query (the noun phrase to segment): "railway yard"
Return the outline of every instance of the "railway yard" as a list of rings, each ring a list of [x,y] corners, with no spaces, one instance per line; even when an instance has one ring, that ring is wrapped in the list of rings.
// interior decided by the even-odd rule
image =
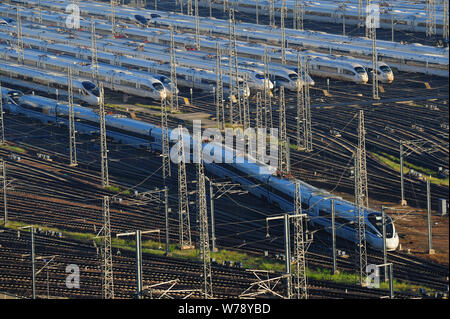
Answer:
[[[436,1],[435,34],[409,29],[399,13],[396,24],[385,22],[376,31],[376,45],[353,20],[359,2],[347,0],[348,16],[343,37],[342,15],[330,21],[322,19],[341,2],[329,0],[307,5],[302,30],[294,29],[296,1],[261,1],[267,10],[254,11],[259,2],[244,0],[229,1],[179,0],[157,1],[111,1],[7,0],[0,4],[0,94],[2,101],[0,156],[1,199],[0,220],[0,297],[58,299],[112,298],[192,299],[299,299],[448,299],[449,282],[449,226],[448,222],[449,152],[448,16],[446,38],[441,20],[448,1]],[[194,120],[201,120],[202,129],[224,128],[278,128],[278,168],[258,161],[254,164],[186,164],[184,185],[180,165],[171,161],[168,149],[178,141],[168,134],[181,125],[194,135]],[[409,12],[423,11],[428,1],[398,0],[379,5]],[[362,278],[364,259],[365,265],[379,265],[381,286],[374,288]],[[67,25],[65,7],[70,4],[81,7],[81,25],[74,29]],[[67,280],[72,265],[79,271],[79,286],[71,288]],[[393,80],[383,80],[382,62],[393,75]],[[186,217],[192,244],[180,248],[186,238]],[[198,145],[218,144],[207,136]],[[256,172],[252,165],[270,172],[267,176]],[[385,212],[388,216],[383,235],[381,223]],[[378,64],[376,83],[371,69]],[[141,230],[142,246],[135,242]],[[376,64],[371,58],[379,50]],[[183,199],[188,209],[180,209]],[[15,66],[23,71],[12,74]],[[142,252],[138,263],[137,246]],[[275,12],[267,11],[272,2]]]

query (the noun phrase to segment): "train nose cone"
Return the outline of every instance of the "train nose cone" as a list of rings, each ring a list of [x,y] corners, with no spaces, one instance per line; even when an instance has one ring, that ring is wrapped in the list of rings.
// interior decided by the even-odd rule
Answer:
[[[397,233],[395,233],[395,236],[391,238],[387,238],[386,241],[386,249],[390,251],[395,250],[396,250],[399,244],[399,238]]]

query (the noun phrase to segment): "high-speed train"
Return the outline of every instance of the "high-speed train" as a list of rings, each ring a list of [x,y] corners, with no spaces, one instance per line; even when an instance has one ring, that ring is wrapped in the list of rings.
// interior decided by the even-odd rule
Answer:
[[[159,80],[149,75],[137,75],[125,70],[121,70],[99,63],[97,68],[98,72],[98,80],[103,83],[105,88],[115,91],[136,96],[160,100],[165,99],[168,91]],[[70,67],[74,76],[87,77],[92,77],[92,66],[90,62],[87,62],[70,57],[55,56],[37,51],[28,49],[24,51],[24,64],[38,69],[51,70],[55,72],[67,73]],[[17,54],[15,50],[4,45],[0,45],[0,56],[4,59],[11,61],[17,61]],[[37,82],[34,78],[31,80]]]
[[[59,60],[64,59],[68,62],[76,58],[86,60],[82,64],[90,65],[92,55],[92,51],[85,47],[74,47],[70,44],[77,43],[75,39],[54,36],[47,33],[32,33],[23,27],[24,34],[36,36],[36,39],[23,37],[23,42],[28,48],[32,48],[47,53],[58,56]],[[152,78],[162,79],[163,85],[171,86],[170,75],[170,64],[140,59],[128,56],[99,51],[97,57],[99,64],[104,66],[100,70],[108,69],[107,64],[115,66],[110,72],[117,74],[116,70],[122,68],[119,75],[127,74],[127,70],[131,71],[143,76],[147,79],[148,75],[141,72],[147,72],[151,74],[158,74]],[[177,67],[177,83],[179,87],[183,87],[190,88],[211,94],[215,92],[215,86],[217,82],[217,76],[211,71],[193,68]],[[115,90],[120,89],[124,92],[132,94],[133,90],[140,88],[139,81],[127,81],[122,84],[129,84],[128,87],[118,87],[116,82],[112,82],[107,81],[104,86],[108,87],[114,85]],[[250,97],[250,90],[248,84],[246,86],[243,78],[238,77],[238,81],[240,88],[241,97]],[[224,96],[229,98],[230,88],[229,90],[230,77],[224,74],[223,78]],[[14,37],[4,33],[0,30],[0,40],[3,39],[12,42],[14,41]],[[171,92],[169,87],[166,87],[165,93],[168,97]],[[138,92],[139,96],[143,94],[150,94],[150,92]],[[232,76],[232,82],[235,87],[236,79]],[[13,59],[17,56],[13,54],[9,54]],[[99,73],[100,80],[103,80],[102,74]],[[52,43],[54,42],[62,42],[67,44]],[[28,53],[32,51],[28,49],[24,52]],[[43,37],[46,40],[36,40]]]
[[[377,41],[378,59],[401,71],[422,73],[448,77],[448,59],[449,53],[448,48],[438,48],[415,43],[409,44],[386,41]],[[312,49],[316,51],[343,54],[357,58],[354,62],[358,63],[359,59],[370,59],[372,53],[371,40],[363,37],[352,37],[320,32],[285,29],[287,46],[298,49]],[[195,22],[193,16],[150,10],[130,8],[123,6],[115,8],[115,15],[125,21],[129,21],[139,15],[148,20],[148,23],[158,26],[166,26],[174,24],[180,24],[192,33],[195,28]],[[280,46],[281,33],[280,29],[269,26],[241,22],[236,25],[237,38],[249,42],[272,43]],[[229,32],[228,21],[218,19],[202,17],[200,25],[201,32],[212,35],[227,36]],[[80,4],[81,15],[98,17],[109,20],[110,11],[105,3],[86,1]],[[41,1],[42,7],[62,12],[65,8],[65,4],[57,0]],[[36,0],[15,0],[25,5],[35,5]],[[133,29],[128,25],[124,25],[128,29]],[[156,31],[156,26],[151,28]]]
[[[171,41],[170,33],[168,30],[152,28],[143,30],[138,28],[132,28],[132,25],[125,28],[116,28],[117,34],[116,38],[124,37],[146,43],[157,43],[169,46]],[[264,46],[260,44],[254,43],[249,44],[241,41],[237,41],[237,52],[239,56],[261,61],[263,60],[266,51]],[[342,62],[342,68],[346,68],[348,72],[339,74],[331,72],[325,76],[328,78],[334,78],[363,84],[368,81],[368,75],[359,73],[354,70],[354,65],[359,63],[350,63]],[[201,36],[200,39],[201,48],[212,53],[216,52],[217,46],[218,42],[223,53],[227,51],[229,42],[223,39]],[[182,46],[186,48],[195,48],[195,36],[190,34],[180,34],[176,33],[174,37],[175,46]],[[65,27],[65,16],[60,14],[48,14],[42,13],[42,20],[43,24]],[[268,56],[272,62],[281,63],[281,52],[279,47],[273,46],[266,46]],[[300,51],[289,49],[286,52],[286,61],[290,64],[297,65],[298,55],[306,57],[310,55],[304,54]],[[111,26],[107,23],[96,22],[96,31],[98,34],[111,35]],[[309,60],[311,65],[328,65],[329,61],[321,57],[313,57]],[[29,21],[37,21],[37,14],[23,10],[21,13],[23,18]],[[82,29],[87,31],[91,29],[91,24],[82,20],[80,23]],[[314,73],[313,68],[311,68],[311,75],[323,76],[323,72]],[[11,10],[11,15],[14,16]]]
[[[403,1],[393,3],[392,1],[386,2],[381,0],[372,2],[380,5],[380,28],[390,29],[393,27],[397,30],[401,31],[426,32],[426,8],[424,4],[421,5],[416,2],[407,4]],[[321,22],[334,23],[342,23],[345,14],[345,23],[349,25],[356,25],[359,23],[358,8],[358,2],[348,0],[344,2],[340,1],[319,0],[321,1],[304,1],[305,8],[304,15],[304,19]],[[243,13],[248,14],[255,15],[257,5],[259,15],[269,15],[269,0],[238,0],[229,5]],[[198,5],[202,7],[209,7],[211,4],[213,9],[222,9],[224,5],[225,0],[217,0],[212,2],[208,0],[199,0]],[[443,20],[442,7],[436,6],[436,33],[442,36]],[[288,20],[293,18],[294,0],[286,2],[286,11]],[[275,16],[280,18],[281,5],[281,1],[274,1]],[[345,9],[341,6],[345,2]],[[181,1],[186,2],[186,0]]]
[[[25,88],[30,90],[34,90],[55,96],[68,96],[68,85],[67,76],[48,70],[46,71],[8,62],[9,63],[0,62],[0,82]],[[75,101],[80,101],[92,105],[99,105],[99,90],[96,84],[89,80],[73,76],[72,80],[73,96]]]
[[[294,211],[295,181],[276,176],[277,168],[256,160],[247,155],[238,154],[235,150],[225,147],[220,143],[203,140],[203,151],[211,155],[210,150],[214,149],[211,160],[203,162],[206,170],[219,177],[228,178],[240,184],[252,194],[280,207],[283,211],[290,212]],[[334,199],[335,204],[336,236],[356,242],[355,204],[342,199],[301,181],[301,196],[303,212],[307,213],[312,223],[323,226],[326,230],[330,232],[331,220],[331,210],[330,199]],[[107,134],[111,137],[134,146],[149,148],[153,150],[161,150],[161,138],[162,130],[160,126],[135,120],[108,115],[106,118]],[[35,96],[24,95],[19,98],[15,111],[43,121],[67,125],[68,117],[67,106],[53,101]],[[364,207],[366,239],[371,248],[382,250],[381,213]],[[77,120],[75,124],[78,131],[90,134],[98,132],[99,128],[99,116],[92,110],[77,106],[74,109]],[[391,217],[387,216],[386,231],[387,236],[386,245],[387,250],[395,250],[400,242]],[[168,133],[172,145],[178,141],[179,130],[173,130]],[[184,142],[193,143],[189,135],[185,135]],[[225,163],[227,158],[233,158],[232,162]],[[2,94],[8,94],[2,90]],[[4,107],[8,109],[8,104]]]

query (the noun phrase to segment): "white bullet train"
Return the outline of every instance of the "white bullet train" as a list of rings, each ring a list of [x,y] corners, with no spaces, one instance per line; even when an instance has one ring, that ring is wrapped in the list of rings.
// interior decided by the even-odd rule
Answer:
[[[449,49],[427,46],[415,43],[409,44],[377,40],[378,59],[401,71],[422,73],[448,77],[448,65]],[[303,31],[285,28],[287,47],[302,49],[312,49],[325,53],[337,53],[355,57],[355,63],[360,63],[360,60],[370,59],[372,53],[371,40],[363,37],[354,37],[310,31]],[[195,30],[195,21],[193,16],[158,11],[132,8],[121,6],[116,8],[115,13],[118,20],[131,21],[136,19],[136,15],[148,20],[148,24],[156,24],[160,26],[167,26],[176,23],[182,23],[185,28],[189,28],[191,33]],[[279,46],[281,37],[281,29],[268,26],[240,22],[236,25],[238,37],[248,42],[272,43]],[[200,29],[203,33],[227,36],[229,32],[228,21],[213,18],[201,17]],[[110,11],[106,4],[97,2],[86,1],[80,4],[81,14],[87,16],[93,15],[100,18],[109,19]],[[58,0],[41,1],[42,6],[48,9],[62,12],[65,8],[64,1]],[[37,0],[16,0],[21,3],[31,5],[35,4]]]
[[[203,141],[203,148],[209,155],[211,149],[215,149],[211,161],[205,161],[205,169],[210,173],[223,178],[229,178],[256,196],[278,206],[285,212],[294,212],[295,181],[278,177],[276,168],[255,160],[249,156],[238,154],[233,150],[215,142],[209,142]],[[331,231],[331,210],[330,199],[334,199],[335,205],[336,236],[347,240],[356,242],[355,208],[354,204],[301,181],[301,196],[303,212],[307,213],[312,223],[324,227],[327,231]],[[120,142],[127,143],[136,147],[142,147],[154,150],[161,150],[161,126],[130,119],[106,115],[107,135]],[[67,105],[35,96],[24,96],[19,97],[17,106],[4,105],[7,110],[24,114],[42,121],[56,123],[60,125],[67,125],[68,119]],[[364,208],[366,237],[367,243],[371,248],[382,250],[381,213],[368,208]],[[87,108],[75,106],[76,130],[88,134],[97,134],[99,129],[99,115]],[[387,239],[386,244],[387,250],[395,250],[400,242],[391,217],[387,215],[386,230]],[[170,142],[172,145],[178,141],[178,130],[169,131]],[[189,135],[185,135],[184,141],[192,145],[192,141]],[[3,96],[9,96],[7,90],[2,90]],[[224,163],[227,158],[233,159],[232,163]]]
[[[380,28],[390,29],[393,27],[399,31],[426,32],[426,7],[415,2],[408,4],[404,2],[381,1],[374,1],[372,2],[380,5]],[[344,14],[346,25],[357,25],[359,22],[357,1],[337,1],[322,0],[318,1],[304,1],[305,8],[304,19],[321,22],[342,24]],[[259,15],[269,15],[269,0],[238,0],[232,2],[229,6],[233,6],[242,13],[256,15],[256,4],[258,8]],[[442,35],[443,21],[442,7],[436,4],[436,31],[438,35]],[[224,0],[217,0],[212,2],[208,0],[198,0],[199,7],[209,7],[211,2],[213,9],[223,9]],[[286,3],[287,18],[292,19],[293,15],[294,1],[287,0]],[[274,0],[275,16],[279,18],[281,9],[281,1]],[[341,8],[343,3],[345,3],[345,9]],[[185,4],[187,0],[182,0]]]
[[[0,61],[0,82],[25,88],[29,90],[33,90],[45,93],[50,95],[57,96],[67,97],[68,93],[68,85],[67,76],[48,70],[46,71],[8,62],[6,63]],[[86,103],[90,105],[99,105],[99,90],[96,84],[89,80],[74,76],[72,80],[73,94],[74,100]]]
[[[118,70],[112,67],[98,63],[98,80],[103,83],[104,87],[114,91],[141,97],[157,100],[165,99],[168,91],[158,79],[148,75],[137,75],[125,70]],[[92,77],[92,66],[90,62],[87,62],[70,57],[55,56],[37,51],[28,49],[24,51],[24,64],[38,69],[51,70],[65,75],[71,67],[73,75],[87,78]],[[9,61],[17,62],[17,54],[15,50],[9,47],[0,45],[0,56]]]
[[[166,85],[165,95],[169,97],[171,92],[169,88],[172,84],[170,80],[170,64],[140,59],[123,55],[117,55],[110,53],[98,51],[97,57],[101,67],[99,70],[109,69],[109,74],[124,76],[129,70],[137,73],[141,79],[143,77],[148,78],[148,74],[142,72],[159,75],[151,77],[162,79]],[[43,38],[48,41],[42,40],[32,39],[24,37],[22,42],[29,48],[33,48],[46,53],[51,53],[57,56],[57,60],[64,60],[69,63],[77,58],[83,59],[87,62],[81,62],[80,69],[89,68],[92,53],[90,49],[83,47],[80,48],[71,46],[77,40],[63,37],[58,38],[59,42],[67,43],[66,45],[53,43],[56,37],[47,33],[35,33],[36,38]],[[216,73],[209,71],[195,68],[177,67],[177,81],[178,87],[190,88],[211,94],[215,93],[215,88],[217,81]],[[134,81],[120,82],[120,84],[130,84],[126,87],[118,86],[118,81],[105,81],[101,72],[99,72],[99,79],[105,82],[105,87],[119,89],[123,92],[130,94],[141,96],[150,94],[152,90],[146,89],[149,92],[133,92],[143,87],[138,82]],[[242,97],[250,97],[250,89],[242,77],[238,77],[238,82],[240,86],[240,92]],[[224,93],[224,97],[228,98],[230,90],[229,88],[230,80],[229,76],[223,75]],[[14,42],[14,37],[4,33],[0,30],[0,39],[11,42]],[[8,56],[14,59],[17,56],[10,52]],[[233,77],[232,83],[235,87],[236,80]],[[24,52],[29,53],[33,51],[28,49]],[[29,31],[22,28],[28,35]],[[42,54],[38,56],[41,59],[44,55]],[[114,65],[113,69],[109,65]],[[37,63],[36,59],[33,63]],[[119,73],[116,69],[120,69]],[[54,60],[51,60],[53,65]]]
[[[168,30],[152,28],[144,30],[127,26],[127,28],[117,28],[118,38],[123,37],[147,43],[157,43],[170,46],[170,34]],[[239,56],[261,61],[263,60],[265,51],[264,46],[255,43],[249,44],[241,41],[237,41],[237,51]],[[354,70],[354,65],[359,63],[349,63],[345,66],[346,62],[342,62],[342,68],[345,68],[350,72],[338,74],[332,72],[326,75],[327,78],[334,78],[363,84],[368,81],[368,75],[359,73]],[[228,44],[228,40],[209,37],[201,36],[201,48],[212,53],[216,52],[217,41],[219,42],[222,52],[227,52]],[[174,37],[175,45],[187,48],[195,48],[195,39],[194,35],[188,34],[180,34],[176,33]],[[50,14],[42,13],[42,20],[44,24],[62,27],[66,26],[64,16],[56,13]],[[281,63],[280,47],[267,46],[267,53],[271,61]],[[298,54],[307,57],[301,53],[303,52],[290,49],[286,51],[286,55],[287,63],[297,65]],[[96,22],[96,29],[97,33],[107,35],[111,34],[111,24]],[[21,13],[23,18],[29,21],[37,22],[37,13],[31,13],[24,10]],[[319,65],[322,63],[326,66],[330,62],[322,58],[310,58],[311,65]],[[91,24],[82,20],[80,23],[82,30],[90,31]],[[323,76],[323,72],[314,73],[310,72],[311,75]],[[14,12],[9,10],[12,17]]]
[[[449,49],[421,45],[416,43],[408,44],[386,41],[377,41],[378,56],[380,60],[401,71],[410,72],[415,72],[448,77],[448,65]],[[322,32],[304,31],[289,29],[285,29],[287,46],[293,48],[302,49],[312,49],[325,53],[334,52],[364,59],[370,59],[372,53],[371,40],[363,37],[352,37],[326,33]],[[250,42],[273,43],[280,46],[281,33],[280,29],[267,26],[248,23],[237,23],[236,28],[239,37]],[[124,5],[115,9],[116,16],[123,18],[127,16],[135,20],[135,15],[139,15],[153,23],[158,23],[158,19],[169,19],[177,21],[188,22],[192,33],[195,28],[195,23],[192,16],[151,10],[128,8]],[[109,19],[110,10],[107,4],[89,1],[85,1],[80,4],[81,14],[85,16],[93,15],[105,19]],[[228,21],[202,17],[200,27],[203,32],[209,34],[219,33],[223,36],[228,34]],[[53,10],[63,12],[67,3],[61,0],[42,1],[40,6]],[[14,0],[18,3],[36,8],[37,0]],[[14,18],[15,12],[10,17]],[[33,19],[37,22],[37,16]],[[131,26],[126,26],[129,30]]]

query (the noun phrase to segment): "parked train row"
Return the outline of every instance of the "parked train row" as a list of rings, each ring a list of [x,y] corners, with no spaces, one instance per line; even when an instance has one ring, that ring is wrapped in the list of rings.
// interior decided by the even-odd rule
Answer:
[[[415,44],[403,44],[387,41],[377,41],[378,54],[380,62],[384,62],[402,71],[417,72],[442,76],[448,76],[448,48],[437,48]],[[288,47],[300,49],[311,49],[325,53],[333,52],[366,59],[370,58],[372,52],[371,41],[365,38],[358,38],[315,32],[286,29],[286,42]],[[180,29],[184,29],[192,33],[196,26],[194,17],[187,15],[175,14],[159,11],[128,8],[124,6],[116,7],[115,14],[117,19],[134,23],[152,25],[160,27],[164,26],[175,25]],[[280,46],[281,30],[277,28],[247,23],[238,23],[235,28],[239,39],[249,42],[269,43]],[[206,34],[220,36],[228,36],[229,32],[228,21],[201,17],[200,30]],[[88,1],[80,4],[80,9],[82,16],[92,16],[109,20],[110,12],[109,7],[102,3]],[[64,2],[55,0],[41,1],[41,5],[45,8],[62,12],[65,8]],[[16,0],[21,3],[30,5],[36,0]],[[129,32],[122,31],[125,35],[129,36]]]
[[[214,158],[221,161],[205,162],[205,169],[210,173],[222,178],[228,178],[240,184],[251,193],[258,197],[278,206],[284,211],[292,213],[295,194],[295,180],[281,178],[276,175],[277,168],[255,160],[247,155],[238,155],[236,151],[215,142],[209,142],[203,141],[203,148],[214,149]],[[311,223],[324,227],[327,231],[331,231],[331,211],[330,198],[334,199],[335,207],[336,233],[338,237],[352,241],[356,241],[355,205],[350,202],[301,181],[301,198],[303,211],[308,214]],[[68,125],[68,106],[49,99],[31,95],[23,95],[14,90],[2,88],[2,96],[6,110],[12,113],[20,113],[39,120],[45,123],[55,123],[59,125]],[[117,141],[139,147],[149,148],[154,151],[161,151],[161,127],[151,124],[107,114],[106,119],[107,135]],[[366,236],[368,245],[375,249],[382,250],[382,232],[381,213],[368,208],[364,208]],[[74,106],[76,130],[81,133],[90,134],[98,134],[99,128],[99,115],[93,110],[79,106]],[[395,250],[400,242],[391,217],[387,216],[387,235],[386,246],[388,250]],[[170,141],[172,145],[178,141],[178,134],[184,134],[184,141],[193,146],[193,142],[188,133],[175,130],[169,132]],[[233,158],[232,163],[225,163],[225,158]]]
[[[364,67],[360,64],[348,61],[342,61],[333,56],[329,57],[316,56],[309,59],[310,66],[309,74],[322,77],[347,81],[351,81],[357,83],[368,83],[368,75]],[[161,29],[155,30],[144,30],[130,27],[117,30],[128,38],[143,42],[140,47],[145,46],[146,43],[157,43],[170,46],[170,34],[168,30]],[[237,41],[237,53],[241,57],[262,61],[266,51],[272,62],[281,63],[280,48],[273,46],[265,46],[256,44],[250,45],[244,42]],[[225,40],[201,36],[201,48],[213,53],[216,52],[218,41],[221,48],[222,52],[227,52],[229,42]],[[48,25],[55,25],[61,27],[65,27],[64,15],[42,13],[42,22]],[[195,46],[195,39],[193,35],[180,34],[176,33],[174,37],[175,44],[187,48],[191,48]],[[290,49],[286,51],[286,60],[291,65],[297,66],[298,56],[309,58],[309,56],[304,54],[300,51]],[[105,35],[111,35],[111,24],[96,22],[96,32]],[[21,15],[30,21],[37,21],[37,14],[23,11]],[[92,27],[89,22],[81,21],[81,28],[87,31]],[[380,75],[385,71],[379,70]],[[13,16],[12,12],[8,13]]]
[[[393,4],[389,2],[378,1],[380,8],[380,28],[389,29],[393,28],[399,31],[426,32],[426,10],[425,6],[409,5],[399,3]],[[342,6],[343,1],[333,1],[322,0],[318,1],[304,1],[305,8],[304,19],[320,22],[333,23],[342,23],[343,19],[343,15],[345,15],[345,23],[349,25],[358,25],[360,22],[358,15],[358,3],[355,1],[346,1],[345,9]],[[256,14],[256,5],[258,5],[258,11],[260,15],[269,15],[270,9],[268,0],[238,0],[233,2],[234,7],[238,10],[244,13],[254,15]],[[198,1],[200,7],[209,7],[211,1],[213,9],[223,9],[225,0],[217,0],[215,1],[203,0]],[[439,12],[439,5],[436,10],[436,31],[438,35],[443,35],[443,21],[442,6]],[[287,0],[286,3],[287,18],[292,19],[293,15],[294,1]],[[280,17],[281,7],[281,1],[274,0],[275,17]],[[182,0],[185,4],[188,0]]]

